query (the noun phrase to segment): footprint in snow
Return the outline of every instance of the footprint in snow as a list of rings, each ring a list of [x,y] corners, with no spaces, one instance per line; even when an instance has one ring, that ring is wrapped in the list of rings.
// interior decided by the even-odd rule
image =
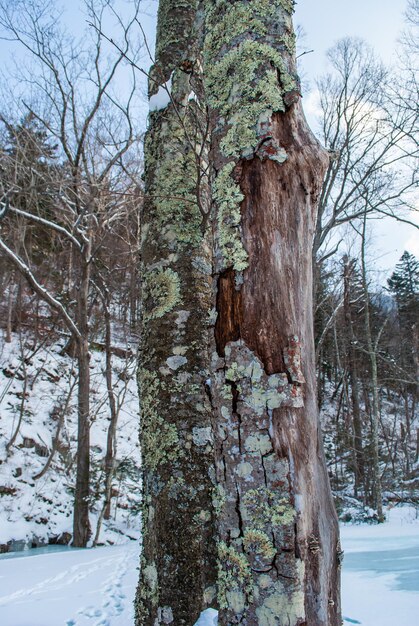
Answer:
[[[100,617],[102,614],[102,610],[98,609],[93,606],[87,606],[89,607],[81,608],[78,612],[79,614],[89,618]]]

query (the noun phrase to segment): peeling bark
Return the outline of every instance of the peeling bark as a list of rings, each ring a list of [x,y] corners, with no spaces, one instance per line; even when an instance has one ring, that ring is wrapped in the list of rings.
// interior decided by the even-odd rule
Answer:
[[[136,625],[172,624],[191,626],[206,606],[219,608],[219,625],[274,626],[336,626],[340,623],[338,530],[321,443],[316,398],[312,306],[312,274],[311,251],[316,215],[316,204],[328,158],[307,127],[302,111],[295,68],[292,0],[214,0],[205,2],[160,0],[157,60],[151,74],[151,95],[160,94],[164,85],[172,90],[165,107],[152,113],[146,141],[146,199],[142,223],[142,338],[139,379],[142,419],[141,436],[144,459],[144,544],[136,608]],[[207,181],[208,156],[202,102],[210,110],[212,180]],[[204,82],[203,93],[200,36],[202,25]]]
[[[211,115],[216,277],[215,282],[217,313],[212,370],[212,390],[215,419],[219,575],[218,579],[219,623],[267,626],[275,624],[322,626],[340,624],[338,528],[323,454],[317,409],[312,311],[312,265],[311,250],[316,218],[316,205],[328,158],[309,130],[301,108],[292,47],[291,2],[229,2],[220,0],[208,3],[206,55],[207,89]],[[230,83],[220,86],[215,79],[225,69]]]

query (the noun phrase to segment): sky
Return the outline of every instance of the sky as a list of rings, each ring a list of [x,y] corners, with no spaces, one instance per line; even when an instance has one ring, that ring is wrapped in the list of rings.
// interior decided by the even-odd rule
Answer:
[[[305,76],[309,80],[325,72],[325,52],[339,39],[346,36],[360,37],[366,40],[386,64],[395,64],[397,60],[397,41],[404,26],[403,15],[407,4],[406,0],[297,0],[294,23],[302,26],[305,33],[304,46],[313,52],[304,56],[302,60],[302,65]],[[379,271],[376,279],[381,282],[392,270],[406,248],[419,258],[419,231],[410,226],[397,223],[390,219],[375,221],[370,236],[373,252],[369,257],[374,260],[374,268]],[[309,123],[315,125],[310,95],[306,94],[303,103]],[[419,224],[419,213],[411,218]]]
[[[325,72],[325,53],[339,39],[346,36],[361,37],[369,43],[386,64],[394,64],[397,60],[397,40],[404,25],[403,14],[406,8],[407,0],[297,0],[294,21],[296,26],[300,25],[304,33],[304,47],[314,51],[303,56],[302,63],[305,81],[312,84],[315,77]],[[406,248],[419,257],[419,231],[388,218],[374,222],[370,232],[371,251],[370,255],[371,263],[370,267],[375,271],[374,281],[382,283],[391,272]],[[150,42],[154,43],[155,18],[158,0],[145,0],[143,22]],[[303,103],[309,123],[314,127],[315,119],[311,104],[310,94],[306,94]],[[419,225],[419,216],[415,217]]]
[[[396,63],[396,50],[397,40],[403,27],[403,14],[408,0],[297,0],[294,23],[301,26],[305,34],[304,47],[313,51],[303,57],[302,62],[305,82],[313,84],[314,78],[324,72],[326,68],[325,52],[341,37],[352,36],[363,38],[372,46],[386,64]],[[384,274],[391,272],[403,252],[406,248],[419,257],[419,233],[412,227],[396,223],[392,220],[383,220],[375,223],[371,235],[375,258],[375,266]],[[153,47],[158,0],[143,0],[141,20],[148,39],[149,46]],[[66,18],[72,30],[77,34],[83,29],[80,13],[75,9],[75,5],[82,5],[82,0],[61,0],[60,4],[64,7]],[[314,127],[315,121],[311,105],[313,98],[306,92],[303,102],[309,122]],[[129,0],[115,0],[117,8],[129,5]],[[0,54],[4,57],[10,47],[0,43]],[[150,62],[146,54],[141,64],[146,68]]]
[[[305,34],[303,47],[314,51],[304,56],[302,66],[306,81],[313,83],[315,78],[325,71],[325,53],[339,39],[346,36],[361,37],[369,43],[386,64],[393,64],[397,62],[397,40],[404,25],[403,16],[408,0],[297,0],[294,21],[295,26],[300,25]],[[371,266],[376,272],[374,280],[382,283],[392,270],[406,248],[419,257],[419,231],[388,218],[383,220],[375,221],[370,233],[371,249]],[[154,44],[155,16],[159,0],[144,0],[143,23],[150,42]],[[310,95],[306,94],[303,103],[309,123],[314,127],[315,121],[310,105]],[[419,225],[419,218],[415,217]]]
[[[397,41],[404,26],[403,15],[407,4],[406,0],[297,0],[294,23],[301,26],[305,34],[304,47],[314,52],[303,56],[302,65],[305,79],[310,82],[317,76],[325,72],[325,53],[339,39],[346,36],[359,37],[366,40],[386,64],[395,64],[397,60]],[[375,281],[383,283],[406,248],[419,257],[419,231],[388,218],[380,221],[375,221],[370,231],[371,250],[370,255],[371,263],[370,267],[376,271]],[[303,99],[303,104],[310,126],[315,127],[314,112],[312,106],[313,99],[307,94]],[[412,217],[419,225],[419,215]]]
[[[406,0],[297,0],[294,20],[295,24],[301,24],[306,34],[305,42],[308,48],[315,51],[306,57],[305,62],[307,73],[314,74],[321,72],[324,65],[324,53],[338,39],[345,36],[355,36],[363,38],[369,42],[386,62],[391,62],[394,57],[394,52],[397,38],[403,26],[403,14],[406,4]]]

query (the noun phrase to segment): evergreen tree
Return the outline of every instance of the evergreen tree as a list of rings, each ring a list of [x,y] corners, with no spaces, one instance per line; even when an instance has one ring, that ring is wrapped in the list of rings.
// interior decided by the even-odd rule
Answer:
[[[419,372],[418,350],[419,346],[419,330],[418,326],[419,314],[419,262],[414,255],[405,251],[391,276],[388,280],[388,285],[390,290],[394,296],[397,306],[399,320],[401,360],[402,365],[411,374],[413,379],[418,376]]]
[[[394,295],[397,305],[401,322],[408,324],[414,324],[419,317],[419,262],[414,255],[405,251],[391,276],[388,280],[389,289]]]
[[[46,219],[54,219],[55,196],[56,192],[54,188],[58,182],[58,169],[55,163],[57,156],[57,146],[51,142],[50,138],[33,113],[28,113],[19,123],[14,124],[2,116],[0,119],[5,129],[4,143],[1,155],[0,172],[1,197],[6,197],[11,205],[16,208]],[[45,253],[51,248],[54,240],[53,233],[47,228],[38,224],[28,224],[24,219],[21,225],[19,222],[17,236],[26,251],[35,255],[34,262],[43,261]],[[10,232],[12,239],[17,238]]]

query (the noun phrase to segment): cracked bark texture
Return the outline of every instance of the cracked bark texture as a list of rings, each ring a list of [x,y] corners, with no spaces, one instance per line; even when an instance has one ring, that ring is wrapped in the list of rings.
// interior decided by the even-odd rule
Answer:
[[[209,374],[209,316],[212,305],[211,242],[203,227],[209,206],[206,176],[205,131],[206,120],[202,104],[202,89],[197,2],[190,0],[161,0],[159,5],[157,56],[150,77],[150,95],[159,94],[155,111],[150,113],[150,122],[145,143],[145,183],[146,199],[141,220],[142,333],[139,360],[139,380],[143,469],[143,544],[139,582],[135,602],[136,626],[155,626],[161,624],[192,625],[204,608],[214,603],[216,572],[211,472],[214,465],[210,407],[206,387]]]
[[[307,126],[301,107],[295,64],[291,15],[294,3],[288,0],[266,0],[241,1],[215,0],[206,3],[206,28],[204,76],[211,117],[215,251],[215,297],[217,318],[215,323],[211,389],[214,414],[217,493],[215,501],[218,529],[218,577],[219,625],[241,624],[249,626],[336,626],[340,624],[339,563],[341,557],[337,523],[323,453],[316,398],[312,305],[312,270],[311,251],[316,215],[316,205],[328,158]]]

